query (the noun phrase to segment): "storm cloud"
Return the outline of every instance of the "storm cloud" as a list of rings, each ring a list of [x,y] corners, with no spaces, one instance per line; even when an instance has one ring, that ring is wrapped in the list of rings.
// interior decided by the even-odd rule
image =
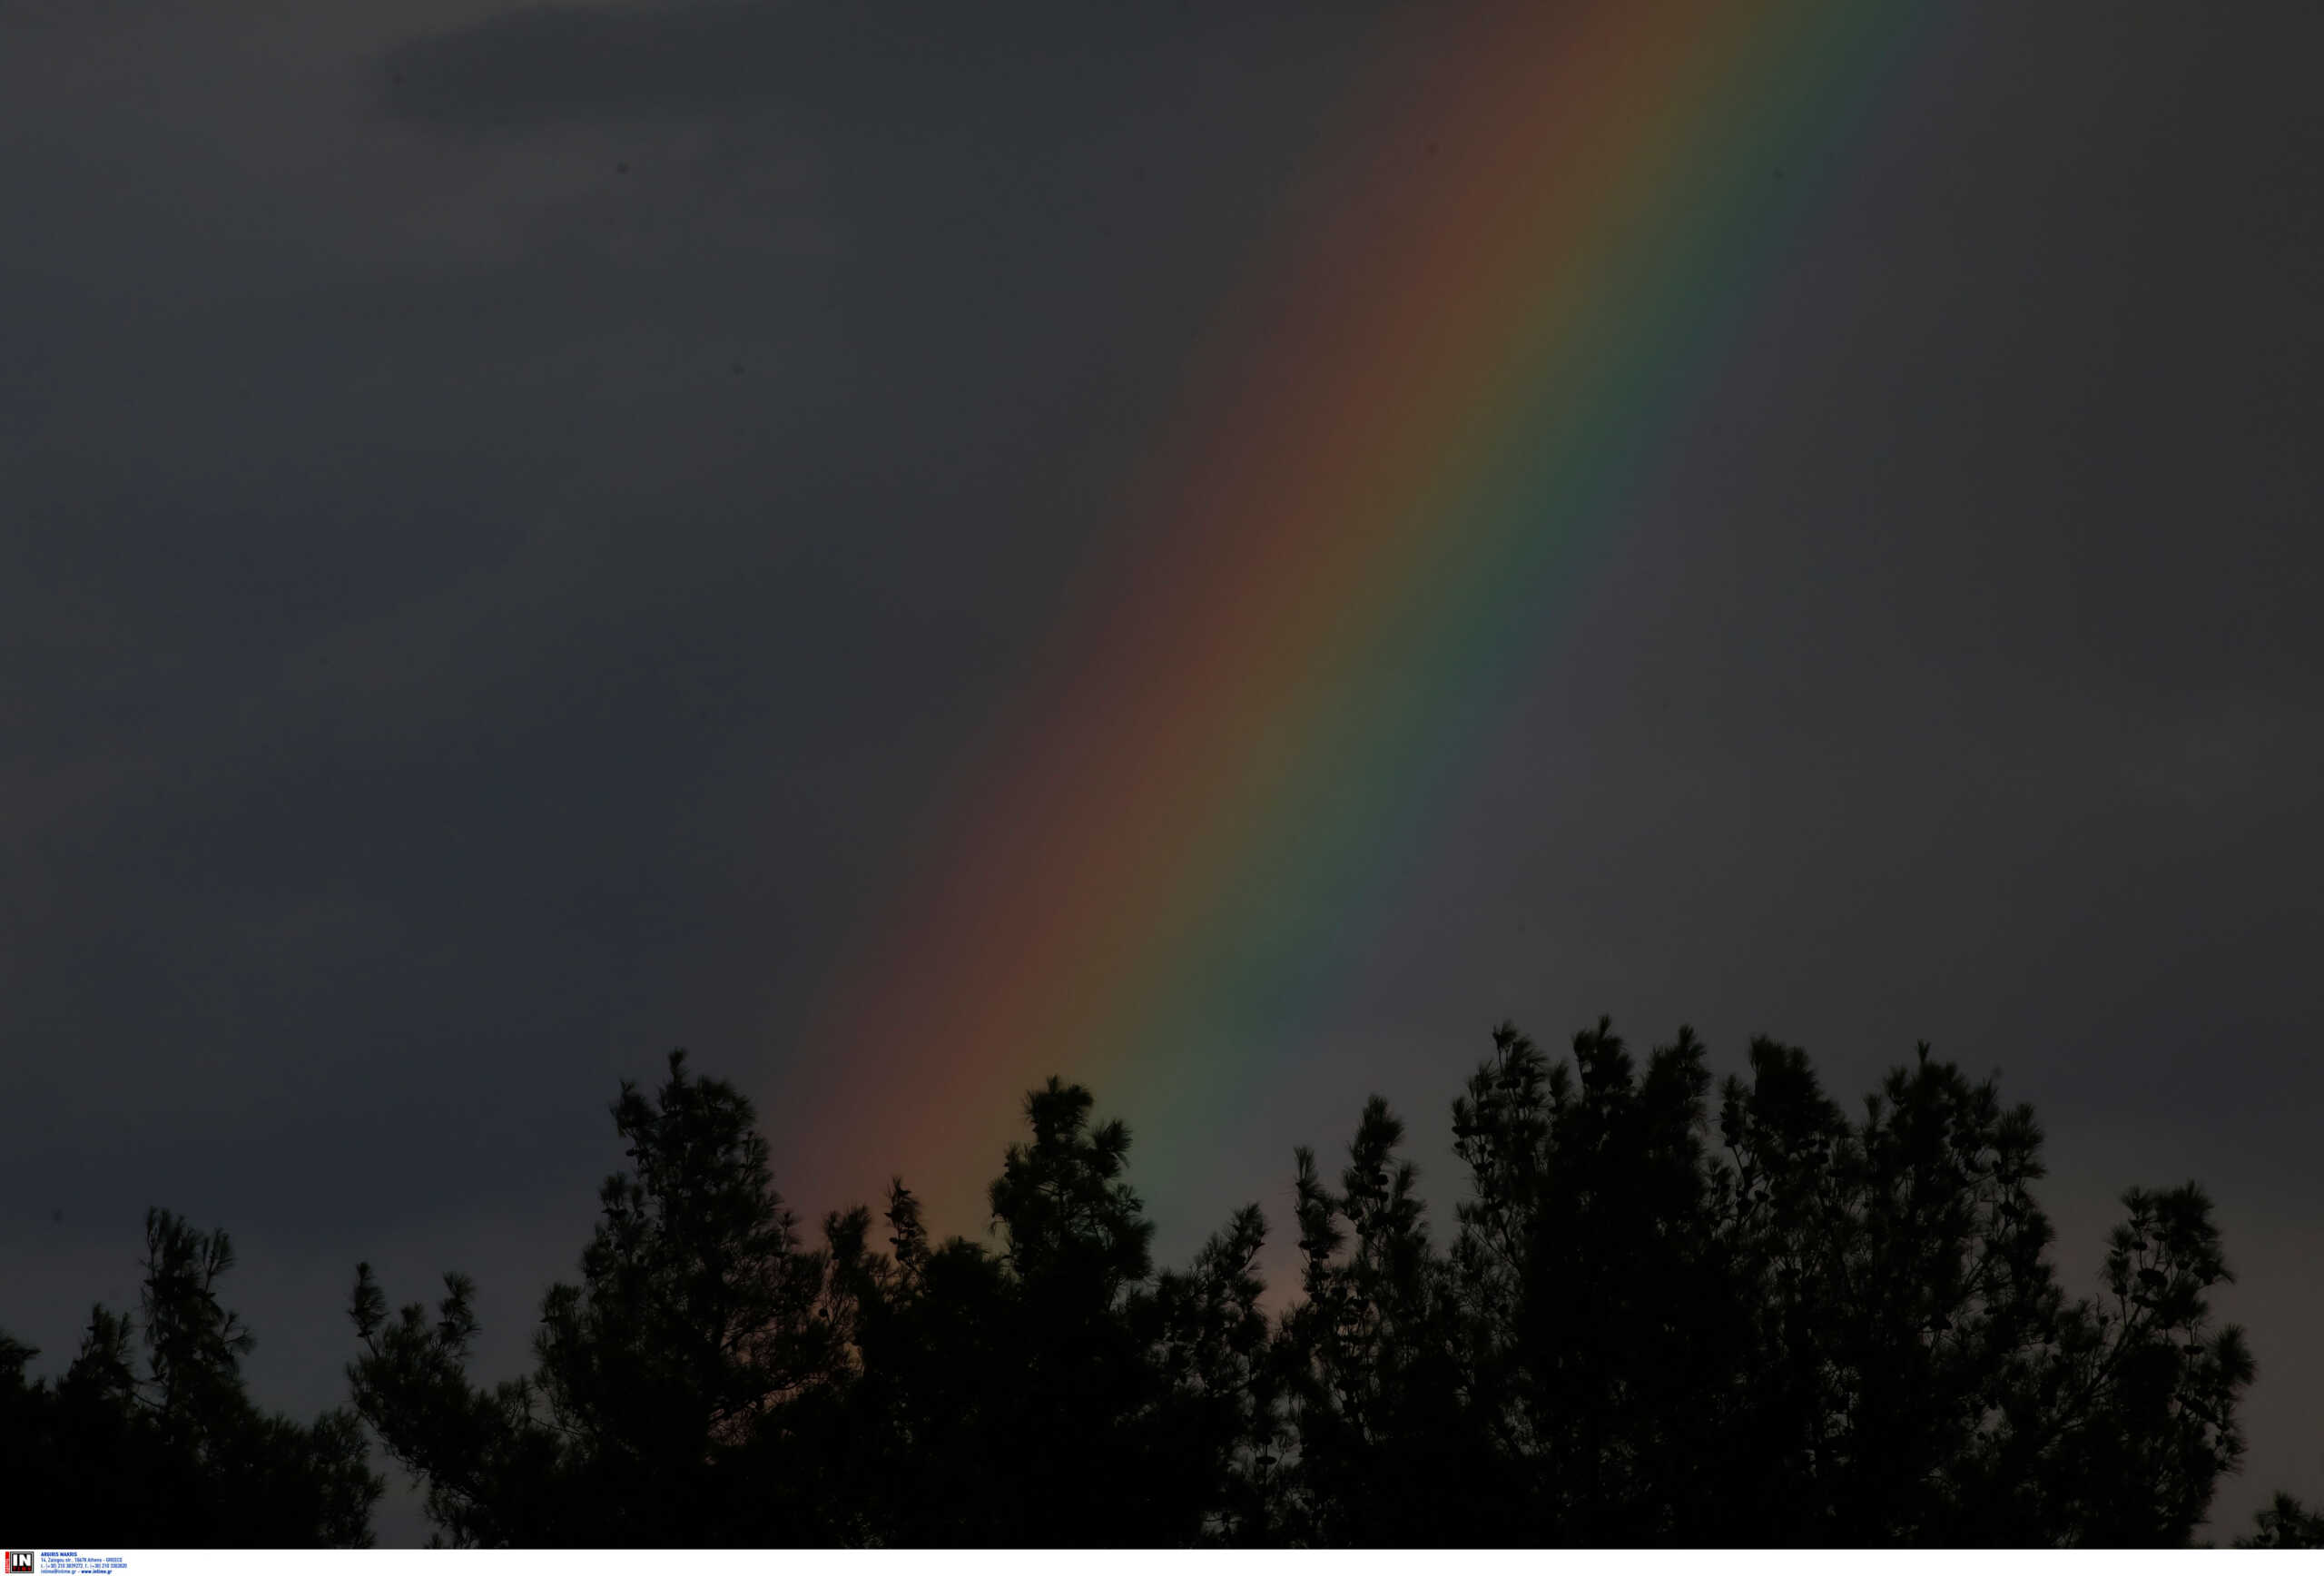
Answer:
[[[785,1101],[818,983],[890,899],[964,748],[1042,665],[1081,566],[1120,545],[1122,491],[1160,432],[1190,429],[1186,349],[1318,182],[1356,168],[1380,15],[1366,7],[689,4],[527,7],[450,0],[283,18],[259,5],[0,7],[0,185],[12,193],[0,398],[0,1066],[8,1327],[61,1365],[94,1297],[132,1301],[141,1213],[158,1203],[236,1234],[261,1399],[309,1411],[340,1396],[345,1283],[364,1256],[403,1297],[458,1265],[483,1279],[488,1364],[517,1364],[544,1280],[569,1271],[615,1148],[604,1104],[675,1045],[768,1098],[778,1180],[807,1212],[837,1204],[780,1161],[816,1114]],[[2258,1357],[2249,1471],[2219,1502],[2234,1522],[2275,1487],[2324,1492],[2324,1177],[2317,788],[2324,765],[2319,367],[2324,365],[2324,127],[2311,108],[2312,8],[1989,7],[1933,31],[1788,248],[1685,426],[1565,599],[1410,884],[1380,900],[1374,961],[1280,1047],[1247,1107],[1139,1138],[1207,1157],[1153,1206],[1172,1258],[1251,1197],[1285,1219],[1292,1144],[1334,1148],[1376,1087],[1437,1147],[1444,1105],[1503,1014],[1550,1041],[1604,1011],[1641,1041],[1693,1022],[1726,1069],[1757,1030],[1807,1046],[1846,1098],[1924,1039],[2040,1108],[2068,1274],[2083,1285],[2121,1187],[2199,1177],[2215,1195]],[[1424,1191],[1448,1214],[1455,1173],[1428,1147]]]

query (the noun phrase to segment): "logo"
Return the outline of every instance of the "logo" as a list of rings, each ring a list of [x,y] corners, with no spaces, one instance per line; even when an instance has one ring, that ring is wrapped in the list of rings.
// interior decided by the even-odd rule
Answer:
[[[9,1551],[5,1552],[5,1566],[6,1573],[31,1572],[34,1571],[34,1552]]]

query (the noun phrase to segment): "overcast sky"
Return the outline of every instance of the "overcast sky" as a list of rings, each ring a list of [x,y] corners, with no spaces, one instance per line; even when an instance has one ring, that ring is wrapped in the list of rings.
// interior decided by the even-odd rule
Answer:
[[[604,1107],[675,1044],[753,1091],[783,1087],[821,979],[893,888],[889,857],[966,741],[1021,684],[1148,432],[1181,411],[1177,358],[1233,283],[1375,35],[1360,5],[512,4],[0,3],[0,1075],[1,1324],[62,1364],[94,1299],[133,1303],[143,1210],[159,1203],[234,1233],[260,1399],[306,1413],[342,1398],[350,1266],[369,1257],[401,1300],[456,1265],[479,1275],[490,1376],[514,1371],[545,1280],[571,1271],[616,1147]],[[1380,966],[1294,1030],[1197,1185],[1148,1200],[1174,1256],[1250,1197],[1285,1222],[1291,1146],[1339,1147],[1373,1088],[1413,1118],[1440,1221],[1453,1196],[1443,1112],[1505,1013],[1552,1043],[1604,1011],[1644,1045],[1690,1020],[1726,1072],[1758,1030],[1805,1045],[1847,1101],[1923,1038],[2039,1108],[2071,1287],[2086,1291],[2121,1188],[2201,1178],[2216,1197],[2258,1360],[2248,1472],[2218,1502],[2238,1522],[2274,1487],[2324,1492],[2324,1003],[2319,1000],[2324,457],[2324,119],[2314,104],[2324,10],[2110,5],[1966,7],[1905,66],[1713,375],[1727,387],[1635,497],[1413,884],[1379,896]],[[783,1177],[781,1142],[814,1113],[767,1109],[779,1182],[812,1213],[838,1202]]]

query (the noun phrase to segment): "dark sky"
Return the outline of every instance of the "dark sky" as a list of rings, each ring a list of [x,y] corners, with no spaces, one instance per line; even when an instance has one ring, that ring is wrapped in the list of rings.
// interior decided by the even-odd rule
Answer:
[[[518,1361],[540,1285],[571,1268],[615,1148],[604,1106],[674,1044],[753,1091],[782,1087],[819,980],[892,889],[891,854],[978,724],[1020,688],[1148,433],[1180,410],[1179,358],[1312,161],[1378,30],[1359,5],[642,4],[527,7],[483,0],[333,5],[0,0],[0,1062],[2,1324],[63,1362],[94,1298],[130,1303],[148,1203],[233,1231],[261,1399],[307,1412],[340,1397],[351,1264],[368,1256],[402,1298],[456,1265],[478,1274],[495,1377]],[[1638,497],[1416,883],[1384,898],[1382,966],[1293,1033],[1264,1099],[1228,1113],[1204,1182],[1149,1200],[1176,1256],[1250,1196],[1285,1220],[1291,1145],[1339,1146],[1374,1087],[1413,1117],[1443,1217],[1443,1108],[1504,1013],[1553,1042],[1604,1010],[1644,1043],[1691,1020],[1727,1071],[1756,1030],[1806,1045],[1846,1099],[1924,1038],[2040,1109],[2070,1284],[2085,1290],[2120,1188],[2199,1177],[2216,1196],[2258,1359],[2249,1472],[2219,1502],[2233,1521],[2277,1485],[2324,1495],[2324,1005],[2319,999],[2324,456],[2324,119],[2313,103],[2324,10],[2116,5],[1964,7],[1903,70],[1714,373],[1728,386]],[[765,1112],[780,1153],[812,1111]]]

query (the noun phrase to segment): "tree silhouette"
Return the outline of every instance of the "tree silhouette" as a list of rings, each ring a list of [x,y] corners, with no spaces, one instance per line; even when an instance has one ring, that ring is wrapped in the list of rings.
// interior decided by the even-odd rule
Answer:
[[[750,1506],[739,1464],[751,1458],[767,1416],[800,1394],[833,1379],[839,1357],[839,1337],[823,1305],[826,1256],[800,1249],[795,1221],[769,1181],[767,1151],[748,1103],[725,1084],[690,1079],[679,1051],[655,1107],[626,1083],[614,1114],[635,1168],[605,1183],[602,1218],[582,1262],[582,1285],[553,1286],[544,1302],[537,1345],[540,1382],[554,1423],[577,1452],[586,1492],[614,1516],[609,1543],[728,1543],[763,1511]]]
[[[911,1194],[898,1181],[888,1210],[892,1256],[864,1253],[865,1217],[836,1216],[827,1230],[848,1291],[859,1369],[849,1396],[845,1456],[853,1463],[868,1540],[910,1545],[991,1544],[1150,1545],[1249,1535],[1257,1515],[1249,1476],[1258,1469],[1253,1382],[1265,1355],[1265,1323],[1250,1266],[1265,1234],[1256,1208],[1243,1211],[1185,1276],[1153,1276],[1149,1248],[1153,1226],[1124,1177],[1130,1134],[1119,1120],[1092,1126],[1088,1091],[1052,1079],[1025,1102],[1031,1142],[1011,1145],[989,1195],[1000,1252],[958,1237],[931,1250]]]
[[[1285,1532],[1310,1544],[1405,1544],[1445,1542],[1481,1488],[1472,1393],[1454,1356],[1457,1314],[1444,1266],[1432,1249],[1416,1193],[1417,1168],[1394,1156],[1404,1129],[1376,1096],[1363,1111],[1337,1194],[1323,1184],[1312,1150],[1296,1150],[1295,1191],[1305,1300],[1287,1311],[1277,1346],[1296,1455],[1285,1499]]]
[[[1257,1272],[1267,1221],[1250,1203],[1179,1270],[1153,1266],[1153,1226],[1129,1180],[1129,1128],[1059,1078],[1034,1090],[990,1190],[990,1241],[931,1240],[917,1197],[897,1177],[883,1206],[883,1249],[868,1207],[830,1213],[812,1249],[776,1191],[750,1103],[675,1053],[653,1098],[626,1082],[610,1111],[631,1165],[606,1179],[578,1281],[547,1290],[526,1377],[474,1382],[474,1282],[448,1273],[438,1306],[389,1306],[368,1264],[355,1266],[353,1406],[303,1426],[251,1405],[241,1374],[251,1335],[218,1296],[233,1246],[151,1210],[138,1318],[95,1306],[74,1362],[54,1381],[27,1381],[34,1349],[0,1334],[0,1468],[44,1541],[199,1546],[361,1546],[377,1497],[362,1424],[422,1483],[439,1539],[461,1546],[2181,1546],[2243,1452],[2235,1412],[2255,1372],[2241,1330],[2211,1321],[2211,1290],[2230,1278],[2210,1200],[2194,1184],[2125,1192],[2095,1295],[2069,1300],[2050,1265],[2038,1122],[1924,1047],[1847,1117],[1798,1048],[1760,1039],[1711,1105],[1705,1049],[1688,1029],[1640,1061],[1602,1019],[1555,1063],[1509,1024],[1452,1106],[1452,1150],[1467,1176],[1445,1246],[1433,1240],[1400,1118],[1371,1097],[1334,1184],[1307,1148],[1292,1155],[1300,1294],[1272,1319]],[[2324,1514],[2279,1493],[2240,1546],[2324,1547]]]
[[[1239,1209],[1183,1269],[1157,1269],[1124,1122],[1097,1119],[1090,1092],[1054,1078],[1032,1092],[990,1192],[990,1239],[932,1241],[916,1196],[898,1178],[882,1207],[832,1212],[812,1248],[777,1192],[750,1102],[675,1052],[652,1098],[626,1081],[610,1109],[629,1165],[607,1179],[577,1280],[543,1296],[529,1374],[487,1385],[474,1380],[475,1285],[453,1272],[437,1305],[390,1308],[368,1264],[356,1267],[352,1404],[306,1426],[257,1411],[242,1385],[251,1335],[218,1295],[231,1244],[152,1210],[137,1317],[94,1307],[78,1355],[58,1379],[28,1381],[31,1348],[0,1335],[0,1467],[33,1535],[49,1542],[241,1546],[362,1545],[381,1482],[368,1471],[363,1423],[422,1485],[439,1540],[464,1546],[2184,1545],[2244,1449],[2235,1413],[2255,1367],[2240,1329],[2212,1325],[2210,1295],[2230,1277],[2210,1202],[2196,1185],[2127,1190],[2094,1295],[2071,1299],[2055,1279],[2034,1115],[1922,1047],[1850,1115],[1826,1095],[1805,1051],[1761,1037],[1713,1099],[1705,1049],[1687,1029],[1639,1061],[1603,1019],[1554,1062],[1507,1023],[1452,1107],[1453,1153],[1468,1176],[1443,1247],[1432,1236],[1402,1123],[1376,1095],[1364,1104],[1334,1183],[1305,1147],[1293,1154],[1300,1295],[1271,1318],[1256,1268],[1268,1229],[1257,1205]],[[2324,1546],[2324,1515],[2279,1493],[2239,1544]]]
[[[1256,1205],[1239,1210],[1184,1269],[1157,1269],[1122,1121],[1098,1121],[1089,1091],[1053,1078],[1026,1098],[1027,1138],[1009,1146],[990,1191],[991,1240],[931,1240],[916,1196],[897,1179],[882,1208],[833,1211],[812,1249],[776,1190],[749,1101],[674,1054],[652,1099],[625,1081],[610,1110],[630,1165],[607,1179],[578,1278],[542,1298],[531,1373],[487,1386],[471,1378],[476,1290],[455,1272],[435,1308],[389,1305],[367,1264],[354,1283],[353,1409],[300,1426],[252,1407],[240,1373],[251,1337],[216,1294],[231,1245],[152,1211],[138,1318],[94,1308],[79,1355],[56,1381],[27,1381],[31,1349],[0,1335],[0,1469],[50,1541],[241,1545],[362,1544],[378,1493],[358,1416],[424,1487],[439,1539],[458,1545],[2162,1545],[2187,1543],[2243,1450],[2235,1412],[2255,1370],[2240,1330],[2211,1325],[2209,1295],[2230,1276],[2210,1203],[2196,1185],[2126,1191],[2095,1295],[2069,1299],[2049,1263],[2039,1124],[1924,1046],[1850,1116],[1826,1096],[1804,1051],[1762,1038],[1718,1094],[1691,1031],[1637,1059],[1602,1019],[1555,1063],[1506,1023],[1450,1113],[1467,1185],[1443,1248],[1432,1238],[1402,1123],[1377,1096],[1365,1103],[1334,1185],[1306,1148],[1294,1152],[1300,1295],[1271,1319],[1256,1268],[1268,1229]],[[2239,1542],[2268,1548],[2324,1544],[2324,1516],[2280,1494]]]
[[[887,1204],[890,1253],[871,1250],[868,1210],[833,1213],[822,1248],[807,1251],[773,1187],[748,1102],[724,1082],[691,1079],[680,1051],[655,1103],[626,1083],[613,1111],[633,1167],[608,1179],[579,1285],[554,1286],[543,1301],[534,1374],[486,1389],[467,1374],[476,1329],[471,1283],[452,1274],[434,1319],[416,1303],[393,1318],[368,1266],[359,1266],[351,1312],[363,1352],[349,1369],[358,1411],[427,1488],[429,1513],[455,1545],[1167,1543],[1246,1531],[1256,1406],[1247,1387],[1265,1347],[1251,1265],[1265,1228],[1247,1210],[1187,1276],[1154,1277],[1140,1201],[1123,1180],[1129,1133],[1118,1121],[1092,1126],[1088,1091],[1053,1080],[1028,1098],[1031,1142],[1012,1146],[990,1194],[999,1252],[959,1237],[931,1246],[915,1197],[898,1181]]]
[[[101,1543],[134,1546],[368,1547],[370,1511],[384,1486],[367,1468],[367,1445],[352,1415],[334,1410],[307,1425],[259,1411],[248,1398],[239,1364],[255,1339],[218,1297],[219,1282],[233,1265],[231,1240],[223,1230],[202,1235],[175,1215],[148,1211],[140,1324],[96,1305],[76,1357],[59,1381],[27,1383],[24,1371],[35,1350],[0,1335],[0,1479],[8,1484],[12,1517],[29,1541],[58,1545]]]
[[[2043,1254],[2053,1232],[2028,1189],[2043,1173],[2033,1113],[1927,1054],[1892,1072],[1853,1124],[1823,1094],[1803,1052],[1763,1039],[1751,1045],[1752,1077],[1721,1091],[1722,1157],[1709,1154],[1703,1049],[1688,1029],[1651,1054],[1642,1073],[1603,1020],[1555,1068],[1507,1024],[1453,1111],[1456,1151],[1472,1174],[1455,1241],[1441,1266],[1429,1256],[1408,1168],[1387,1162],[1400,1129],[1375,1098],[1353,1144],[1344,1199],[1326,1193],[1305,1151],[1296,1158],[1308,1299],[1285,1319],[1301,1451],[1295,1495],[1315,1541],[1644,1544],[2184,1543],[2242,1450],[2232,1413],[2253,1368],[2239,1329],[2209,1329],[2207,1292],[2229,1277],[2207,1200],[2196,1187],[2126,1194],[2101,1298],[2068,1304]],[[1450,1480],[1418,1530],[1382,1525],[1380,1463],[1412,1461],[1415,1484]],[[1340,1217],[1355,1224],[1357,1253],[1338,1264]],[[1427,1418],[1408,1443],[1390,1419]]]
[[[2043,1174],[2034,1114],[1921,1049],[1849,1118],[1824,1094],[1805,1052],[1762,1038],[1719,1092],[1714,1149],[1705,1048],[1685,1029],[1640,1065],[1603,1019],[1555,1065],[1508,1024],[1451,1112],[1468,1187],[1447,1248],[1433,1246],[1400,1122],[1376,1096],[1364,1108],[1334,1188],[1306,1148],[1295,1153],[1302,1295],[1271,1322],[1254,1268],[1267,1230],[1256,1205],[1238,1212],[1183,1271],[1156,1271],[1124,1123],[1095,1121],[1089,1092],[1053,1079],[1026,1098],[1029,1140],[1009,1145],[989,1196],[995,1242],[931,1241],[916,1197],[898,1179],[886,1198],[882,1252],[868,1208],[833,1212],[811,1252],[773,1189],[747,1100],[674,1057],[656,1102],[625,1083],[613,1112],[634,1167],[609,1179],[580,1281],[544,1299],[534,1374],[485,1390],[468,1379],[473,1289],[455,1275],[433,1320],[416,1304],[393,1321],[366,1266],[357,1276],[355,1402],[395,1456],[428,1482],[430,1512],[456,1543],[838,1543],[926,1545],[2183,1544],[2242,1449],[2233,1413],[2253,1368],[2239,1330],[2211,1328],[2207,1294],[2229,1276],[2208,1202],[2195,1186],[2126,1193],[2098,1297],[2069,1301],[2046,1258],[2053,1233],[2031,1190]],[[2313,1532],[2311,1512],[2281,1500],[2255,1534],[2282,1543]]]
[[[1512,1541],[1632,1543],[1689,1539],[1709,1509],[1699,1492],[1678,1493],[1671,1472],[1693,1478],[1717,1465],[1732,1412],[1739,1310],[1711,1210],[1702,1154],[1703,1050],[1689,1033],[1653,1055],[1640,1080],[1621,1041],[1605,1022],[1574,1039],[1574,1066],[1548,1067],[1530,1041],[1506,1024],[1453,1111],[1456,1153],[1471,1171],[1471,1197],[1461,1208],[1451,1273],[1469,1320],[1468,1364],[1500,1443],[1506,1509],[1492,1535]]]
[[[768,1423],[790,1402],[840,1377],[842,1352],[825,1297],[827,1256],[799,1248],[795,1221],[773,1190],[749,1103],[721,1081],[691,1079],[679,1050],[655,1103],[626,1080],[612,1110],[633,1167],[603,1185],[601,1219],[582,1261],[582,1284],[553,1285],[543,1300],[534,1375],[482,1390],[465,1373],[476,1331],[471,1282],[452,1273],[434,1324],[416,1303],[391,1322],[368,1265],[359,1266],[351,1312],[364,1352],[349,1368],[356,1407],[398,1461],[427,1483],[429,1512],[456,1545],[674,1546],[812,1541],[821,1529],[808,1511],[768,1493],[764,1462],[783,1436]]]
[[[1200,1510],[1199,1541],[1215,1544],[1263,1546],[1278,1539],[1285,1518],[1280,1469],[1290,1443],[1284,1420],[1281,1368],[1272,1349],[1270,1322],[1259,1305],[1265,1287],[1254,1269],[1268,1230],[1260,1207],[1252,1204],[1236,1212],[1226,1227],[1209,1237],[1187,1271],[1161,1271],[1152,1295],[1137,1305],[1137,1325],[1152,1345],[1167,1390],[1164,1455],[1177,1465],[1178,1491]]]
[[[891,1188],[886,1214],[892,1256],[871,1254],[862,1246],[867,1222],[859,1214],[837,1217],[826,1226],[852,1320],[847,1330],[857,1373],[843,1404],[820,1419],[835,1439],[826,1451],[830,1491],[853,1507],[852,1542],[912,1545],[1027,1542],[1028,1510],[1004,1446],[1018,1436],[1022,1396],[1006,1381],[1020,1350],[1006,1266],[980,1246],[957,1237],[931,1246],[921,1224],[918,1201],[899,1179]]]
[[[2270,1504],[2256,1513],[2253,1532],[2235,1541],[2238,1548],[2324,1549],[2324,1511],[2310,1510],[2291,1494],[2280,1492],[2274,1495]]]

